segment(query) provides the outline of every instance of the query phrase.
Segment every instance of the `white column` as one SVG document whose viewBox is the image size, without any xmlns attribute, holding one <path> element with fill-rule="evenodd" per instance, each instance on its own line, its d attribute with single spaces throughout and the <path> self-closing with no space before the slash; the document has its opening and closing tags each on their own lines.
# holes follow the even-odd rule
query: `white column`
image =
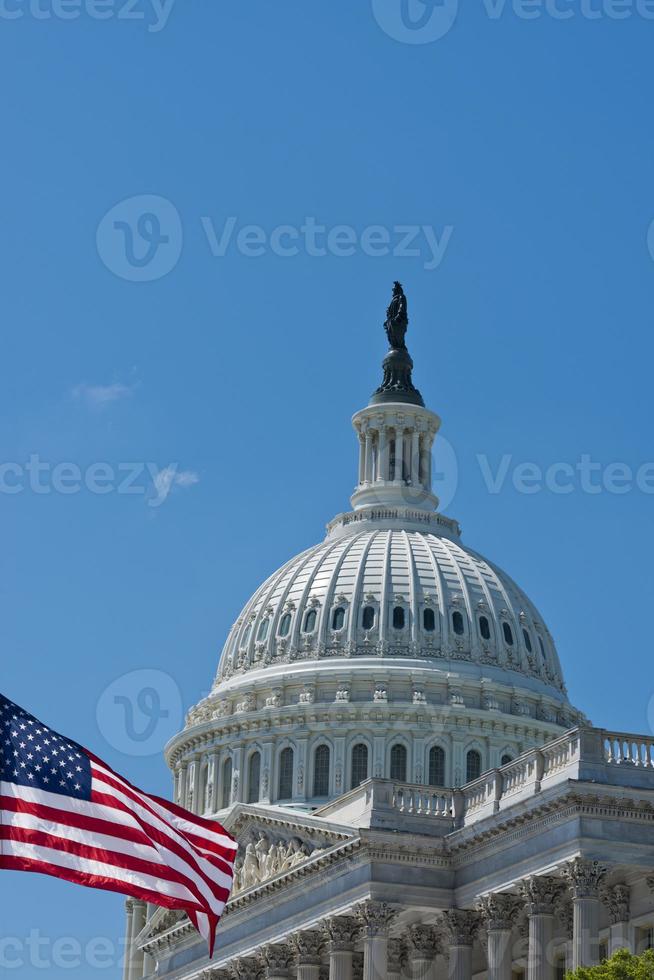
<svg viewBox="0 0 654 980">
<path fill-rule="evenodd" d="M 366 901 L 354 907 L 362 928 L 364 961 L 363 980 L 386 980 L 387 972 L 387 961 L 388 927 L 395 913 L 387 904 L 370 901 Z"/>
<path fill-rule="evenodd" d="M 365 453 L 365 436 L 360 432 L 358 433 L 359 447 L 359 458 L 358 481 L 359 485 L 363 485 L 365 478 L 365 462 L 366 458 Z"/>
<path fill-rule="evenodd" d="M 516 896 L 506 893 L 494 894 L 484 896 L 480 902 L 480 910 L 487 930 L 488 944 L 488 980 L 511 980 L 512 974 L 512 950 L 511 946 L 512 924 L 515 920 L 521 900 Z"/>
<path fill-rule="evenodd" d="M 263 745 L 263 752 L 260 791 L 260 802 L 270 804 L 272 799 L 271 794 L 272 769 L 273 761 L 273 742 L 265 742 Z"/>
<path fill-rule="evenodd" d="M 218 796 L 219 782 L 219 776 L 220 754 L 214 751 L 211 758 L 211 770 L 212 774 L 211 783 L 211 795 L 209 803 L 211 813 L 215 813 L 220 807 L 220 797 Z"/>
<path fill-rule="evenodd" d="M 194 813 L 199 814 L 202 812 L 202 802 L 199 798 L 200 794 L 201 757 L 202 756 L 196 756 L 193 763 L 192 768 L 193 775 L 192 782 L 192 797 L 190 801 L 190 808 Z"/>
<path fill-rule="evenodd" d="M 432 449 L 434 437 L 433 433 L 427 433 L 425 436 L 426 442 L 425 465 L 425 481 L 424 486 L 427 491 L 431 492 L 432 488 Z"/>
<path fill-rule="evenodd" d="M 377 477 L 378 481 L 385 482 L 389 480 L 389 444 L 388 429 L 386 425 L 382 424 L 379 429 L 379 464 Z"/>
<path fill-rule="evenodd" d="M 353 960 L 354 942 L 358 934 L 359 924 L 353 916 L 338 916 L 332 918 L 325 923 L 324 929 L 329 955 L 329 980 L 353 980 Z"/>
<path fill-rule="evenodd" d="M 408 937 L 408 951 L 409 973 L 412 980 L 435 980 L 436 976 L 435 961 L 440 949 L 440 945 L 436 930 L 431 926 L 420 924 L 416 924 L 410 927 Z"/>
<path fill-rule="evenodd" d="M 573 970 L 583 967 L 590 967 L 599 964 L 599 926 L 600 910 L 599 887 L 605 874 L 605 869 L 597 862 L 576 858 L 565 868 L 572 892 L 573 902 Z"/>
<path fill-rule="evenodd" d="M 178 802 L 180 806 L 185 807 L 186 805 L 187 784 L 188 766 L 187 762 L 181 762 L 180 767 L 179 796 Z"/>
<path fill-rule="evenodd" d="M 555 879 L 546 877 L 528 879 L 522 883 L 522 890 L 527 906 L 527 913 L 529 917 L 529 940 L 527 980 L 555 980 L 556 971 L 552 945 L 554 926 L 554 904 L 561 891 L 561 882 Z"/>
<path fill-rule="evenodd" d="M 232 782 L 231 803 L 242 802 L 243 775 L 242 774 L 243 748 L 239 747 L 233 752 L 232 761 L 233 765 L 232 772 Z"/>
<path fill-rule="evenodd" d="M 123 980 L 129 980 L 132 946 L 134 933 L 133 930 L 134 899 L 127 899 L 125 903 L 126 921 L 123 972 Z"/>
<path fill-rule="evenodd" d="M 394 482 L 397 484 L 402 484 L 404 445 L 404 428 L 398 424 L 395 428 L 395 461 Z"/>
<path fill-rule="evenodd" d="M 420 435 L 417 429 L 413 428 L 411 435 L 411 480 L 412 486 L 416 487 L 420 485 Z"/>
<path fill-rule="evenodd" d="M 146 920 L 146 911 L 147 907 L 145 902 L 138 900 L 133 900 L 132 935 L 129 953 L 129 963 L 128 980 L 139 980 L 143 977 L 144 969 L 144 954 L 136 946 L 136 938 L 145 926 Z"/>
<path fill-rule="evenodd" d="M 443 914 L 444 921 L 449 938 L 449 961 L 448 976 L 449 980 L 472 980 L 472 948 L 475 935 L 479 925 L 479 914 L 469 910 L 450 909 Z"/>
<path fill-rule="evenodd" d="M 369 484 L 372 480 L 372 433 L 370 429 L 366 429 L 365 436 L 365 462 L 364 483 Z"/>
</svg>

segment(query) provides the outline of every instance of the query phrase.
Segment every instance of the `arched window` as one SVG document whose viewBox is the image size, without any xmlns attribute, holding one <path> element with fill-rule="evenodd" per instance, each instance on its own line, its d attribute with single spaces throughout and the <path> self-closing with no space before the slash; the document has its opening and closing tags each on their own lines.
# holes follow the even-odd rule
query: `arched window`
<svg viewBox="0 0 654 980">
<path fill-rule="evenodd" d="M 232 767 L 232 759 L 228 758 L 224 763 L 222 773 L 223 778 L 222 783 L 222 808 L 225 808 L 229 806 L 231 802 Z"/>
<path fill-rule="evenodd" d="M 255 752 L 250 757 L 248 767 L 248 790 L 247 803 L 258 803 L 260 794 L 260 779 L 261 757 L 259 752 Z"/>
<path fill-rule="evenodd" d="M 328 746 L 324 744 L 317 747 L 314 758 L 314 769 L 313 792 L 313 797 L 326 797 L 329 793 L 330 771 L 330 750 Z"/>
<path fill-rule="evenodd" d="M 407 751 L 404 745 L 400 744 L 396 744 L 391 748 L 390 759 L 390 778 L 402 782 L 407 782 Z"/>
<path fill-rule="evenodd" d="M 317 614 L 315 610 L 310 610 L 305 616 L 303 632 L 306 633 L 312 633 L 316 627 Z"/>
<path fill-rule="evenodd" d="M 445 782 L 445 753 L 442 747 L 438 746 L 431 747 L 429 755 L 429 772 L 428 781 L 430 786 L 444 786 Z"/>
<path fill-rule="evenodd" d="M 463 618 L 462 613 L 458 611 L 454 611 L 452 615 L 452 627 L 455 634 L 459 635 L 463 635 L 464 631 L 464 622 Z"/>
<path fill-rule="evenodd" d="M 257 641 L 262 642 L 267 638 L 269 627 L 270 622 L 268 618 L 261 620 L 257 633 Z"/>
<path fill-rule="evenodd" d="M 504 766 L 509 764 L 513 761 L 513 757 L 512 756 L 508 754 L 504 754 L 501 758 L 501 766 Z"/>
<path fill-rule="evenodd" d="M 368 746 L 362 742 L 354 746 L 352 750 L 351 763 L 351 788 L 353 789 L 357 787 L 368 778 Z"/>
<path fill-rule="evenodd" d="M 533 652 L 532 651 L 532 647 L 531 638 L 527 629 L 523 629 L 523 636 L 526 648 L 529 653 Z"/>
<path fill-rule="evenodd" d="M 426 632 L 433 632 L 435 629 L 435 614 L 433 608 L 425 608 L 423 612 L 423 627 Z"/>
<path fill-rule="evenodd" d="M 395 606 L 393 610 L 392 624 L 394 629 L 401 630 L 405 627 L 405 612 L 404 607 L 400 606 Z"/>
<path fill-rule="evenodd" d="M 248 624 L 243 635 L 241 646 L 247 646 L 251 635 L 252 625 Z"/>
<path fill-rule="evenodd" d="M 339 630 L 343 628 L 345 620 L 345 609 L 339 606 L 333 611 L 332 620 L 332 630 Z"/>
<path fill-rule="evenodd" d="M 367 606 L 363 608 L 362 619 L 362 628 L 365 630 L 369 630 L 374 627 L 375 619 L 375 608 L 372 606 Z"/>
<path fill-rule="evenodd" d="M 481 616 L 479 620 L 479 626 L 481 635 L 484 640 L 489 640 L 491 637 L 490 626 L 488 618 L 485 616 Z"/>
<path fill-rule="evenodd" d="M 513 633 L 511 627 L 508 622 L 503 622 L 502 626 L 503 630 L 504 639 L 508 646 L 512 646 L 514 642 L 513 637 Z"/>
<path fill-rule="evenodd" d="M 471 750 L 467 753 L 466 762 L 466 781 L 469 782 L 478 778 L 481 774 L 481 756 L 479 752 L 475 750 Z"/>
<path fill-rule="evenodd" d="M 279 636 L 283 637 L 287 636 L 290 630 L 291 622 L 291 613 L 285 613 L 282 617 L 280 622 L 279 629 Z"/>
<path fill-rule="evenodd" d="M 291 798 L 293 794 L 293 748 L 287 747 L 282 750 L 279 759 L 279 775 L 278 798 L 281 800 L 287 800 Z"/>
</svg>

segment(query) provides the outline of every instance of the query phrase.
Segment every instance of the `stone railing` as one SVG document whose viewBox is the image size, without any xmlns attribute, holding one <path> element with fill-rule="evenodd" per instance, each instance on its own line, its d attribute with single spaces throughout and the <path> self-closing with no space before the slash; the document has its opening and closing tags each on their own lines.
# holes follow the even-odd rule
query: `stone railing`
<svg viewBox="0 0 654 980">
<path fill-rule="evenodd" d="M 392 791 L 392 804 L 393 808 L 405 814 L 449 818 L 453 817 L 453 794 L 451 790 L 441 789 L 415 784 L 406 784 L 394 783 Z"/>
<path fill-rule="evenodd" d="M 527 751 L 507 765 L 483 774 L 480 778 L 465 785 L 454 794 L 455 827 L 472 824 L 562 782 L 573 780 L 654 790 L 654 738 L 591 728 L 576 728 L 539 748 Z"/>
<path fill-rule="evenodd" d="M 448 833 L 454 826 L 454 792 L 448 789 L 417 784 L 401 783 L 391 780 L 372 778 L 330 803 L 315 811 L 315 815 L 360 827 L 397 828 L 398 813 L 402 815 L 416 831 L 440 834 Z"/>
</svg>

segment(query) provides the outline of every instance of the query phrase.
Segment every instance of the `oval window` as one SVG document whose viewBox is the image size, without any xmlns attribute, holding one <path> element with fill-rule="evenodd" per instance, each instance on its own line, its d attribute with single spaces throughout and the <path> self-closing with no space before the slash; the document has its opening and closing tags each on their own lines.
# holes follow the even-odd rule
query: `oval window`
<svg viewBox="0 0 654 980">
<path fill-rule="evenodd" d="M 463 635 L 464 631 L 464 623 L 462 613 L 456 610 L 452 615 L 452 625 L 454 633 L 458 635 Z"/>
<path fill-rule="evenodd" d="M 335 630 L 339 630 L 343 628 L 345 620 L 345 609 L 342 607 L 338 607 L 333 611 L 332 622 L 332 628 Z"/>
<path fill-rule="evenodd" d="M 373 606 L 367 606 L 363 608 L 362 621 L 362 627 L 365 631 L 373 628 L 375 620 L 375 610 Z"/>
<path fill-rule="evenodd" d="M 290 630 L 291 622 L 291 613 L 285 613 L 282 617 L 279 628 L 279 635 L 283 637 L 287 636 Z"/>
<path fill-rule="evenodd" d="M 505 641 L 507 645 L 512 646 L 514 641 L 513 638 L 513 634 L 510 626 L 507 622 L 503 622 L 503 633 Z"/>
<path fill-rule="evenodd" d="M 243 635 L 242 642 L 242 646 L 247 646 L 250 638 L 252 628 L 251 624 L 248 624 Z"/>
<path fill-rule="evenodd" d="M 491 635 L 489 622 L 486 616 L 481 616 L 479 620 L 480 633 L 483 639 L 489 640 Z"/>
<path fill-rule="evenodd" d="M 262 620 L 259 626 L 257 634 L 257 639 L 259 642 L 263 641 L 267 638 L 269 627 L 269 619 L 267 618 Z"/>
<path fill-rule="evenodd" d="M 401 606 L 396 606 L 393 610 L 393 628 L 399 630 L 403 629 L 405 625 L 405 609 Z"/>
<path fill-rule="evenodd" d="M 533 652 L 532 651 L 532 645 L 530 636 L 529 632 L 525 629 L 523 629 L 523 636 L 526 648 L 529 653 Z"/>
<path fill-rule="evenodd" d="M 433 632 L 435 629 L 435 614 L 433 608 L 426 608 L 423 612 L 423 627 L 426 632 Z"/>
</svg>

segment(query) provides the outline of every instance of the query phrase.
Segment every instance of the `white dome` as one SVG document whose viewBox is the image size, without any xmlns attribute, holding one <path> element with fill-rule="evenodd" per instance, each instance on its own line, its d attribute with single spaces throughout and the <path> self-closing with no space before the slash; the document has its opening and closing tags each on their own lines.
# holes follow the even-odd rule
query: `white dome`
<svg viewBox="0 0 654 980">
<path fill-rule="evenodd" d="M 442 517 L 405 513 L 400 520 L 381 510 L 365 515 L 365 519 L 349 522 L 347 514 L 335 520 L 325 541 L 294 558 L 272 575 L 246 604 L 225 645 L 218 673 L 218 682 L 277 666 L 287 673 L 289 664 L 328 659 L 393 658 L 408 664 L 426 660 L 432 670 L 503 681 L 565 701 L 561 669 L 553 641 L 536 608 L 507 574 L 459 542 L 457 524 Z"/>
</svg>

